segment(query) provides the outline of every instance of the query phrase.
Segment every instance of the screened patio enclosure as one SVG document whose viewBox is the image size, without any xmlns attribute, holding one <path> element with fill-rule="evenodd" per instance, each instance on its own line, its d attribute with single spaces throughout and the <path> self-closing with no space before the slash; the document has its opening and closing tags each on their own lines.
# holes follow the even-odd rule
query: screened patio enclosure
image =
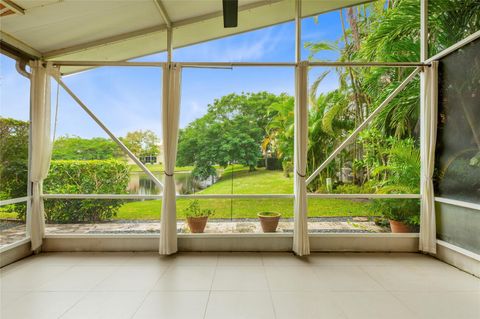
<svg viewBox="0 0 480 319">
<path fill-rule="evenodd" d="M 186 250 L 292 251 L 301 257 L 313 251 L 420 251 L 431 254 L 454 245 L 475 255 L 480 253 L 479 189 L 479 110 L 478 106 L 479 30 L 466 34 L 440 49 L 429 45 L 438 30 L 429 30 L 429 17 L 436 17 L 435 7 L 422 0 L 414 22 L 419 28 L 418 59 L 396 60 L 394 51 L 387 60 L 370 59 L 332 60 L 307 57 L 302 50 L 309 45 L 301 32 L 310 19 L 322 19 L 322 14 L 350 8 L 360 8 L 371 1 L 357 0 L 327 1 L 276 0 L 272 1 L 239 1 L 238 28 L 223 28 L 221 1 L 100 1 L 93 3 L 79 1 L 34 1 L 18 0 L 5 2 L 1 33 L 1 53 L 15 60 L 19 81 L 29 81 L 30 112 L 26 122 L 24 193 L 2 195 L 2 253 L 28 246 L 28 251 L 113 250 L 158 250 L 163 256 Z M 284 117 L 276 110 L 276 124 L 290 127 L 289 141 L 282 147 L 269 120 L 268 132 L 262 132 L 261 158 L 250 165 L 238 160 L 218 160 L 245 149 L 246 129 L 238 129 L 230 136 L 226 132 L 219 138 L 237 143 L 227 154 L 215 147 L 207 161 L 215 173 L 198 179 L 191 176 L 196 167 L 186 160 L 188 128 L 201 123 L 183 102 L 195 90 L 227 93 L 236 92 L 267 92 L 270 83 L 277 83 L 292 92 L 293 97 L 281 96 L 275 103 L 284 105 Z M 279 25 L 284 25 L 291 49 L 289 60 L 224 61 L 205 58 L 183 60 L 181 50 L 186 47 Z M 99 166 L 93 169 L 66 161 L 61 155 L 58 130 L 75 137 L 76 127 L 67 125 L 66 109 L 75 112 L 76 125 L 91 128 L 93 138 L 101 137 L 109 141 L 112 152 L 129 171 L 128 177 Z M 328 97 L 322 87 L 325 76 L 342 82 L 342 74 L 388 74 L 372 84 L 371 89 L 380 92 L 381 99 L 361 102 L 362 92 L 340 110 L 333 101 L 325 112 L 341 118 L 352 118 L 347 128 L 335 126 L 338 122 L 316 121 L 317 100 Z M 109 96 L 91 83 L 87 90 L 77 83 L 90 81 L 87 77 L 92 71 L 102 84 L 124 76 L 129 86 L 124 89 L 132 100 L 142 100 L 152 121 L 144 125 L 127 116 L 121 118 L 122 104 L 130 101 L 111 96 L 112 105 L 107 112 L 94 97 Z M 140 155 L 115 126 L 115 120 L 132 130 L 159 131 L 160 138 L 154 151 Z M 418 114 L 418 122 L 405 124 L 412 133 L 396 144 L 386 138 L 386 134 L 372 129 L 380 116 L 393 120 Z M 186 224 L 186 213 L 193 202 L 213 212 L 204 234 L 192 234 Z M 407 208 L 414 227 L 409 233 L 392 233 L 381 209 L 394 209 Z M 256 214 L 275 210 L 282 215 L 276 233 L 263 233 Z M 411 187 L 393 187 L 391 180 L 410 176 Z M 260 119 L 246 101 L 244 115 L 251 121 Z M 90 187 L 71 187 L 89 176 L 98 184 Z M 394 105 L 411 105 L 407 114 L 396 115 Z M 248 76 L 259 78 L 264 84 L 248 87 Z M 400 151 L 414 161 L 412 165 L 400 161 Z M 418 98 L 408 100 L 406 92 L 418 91 Z M 325 129 L 317 132 L 313 123 L 321 123 Z M 254 169 L 259 179 L 246 179 Z M 155 159 L 156 165 L 144 162 L 146 157 Z M 459 75 L 458 64 L 469 71 Z M 341 130 L 342 134 L 329 134 L 329 130 Z M 209 108 L 222 107 L 216 100 Z M 111 210 L 122 217 L 114 220 Z M 138 85 L 148 78 L 149 86 Z M 338 97 L 352 93 L 338 91 Z M 257 98 L 246 93 L 245 100 Z M 23 219 L 14 217 L 21 210 Z M 371 161 L 381 162 L 375 169 Z"/>
</svg>

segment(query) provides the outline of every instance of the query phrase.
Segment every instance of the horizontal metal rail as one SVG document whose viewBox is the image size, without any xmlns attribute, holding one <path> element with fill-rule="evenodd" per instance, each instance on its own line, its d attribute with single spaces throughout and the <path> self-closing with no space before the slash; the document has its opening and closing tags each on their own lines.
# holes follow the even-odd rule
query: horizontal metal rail
<svg viewBox="0 0 480 319">
<path fill-rule="evenodd" d="M 306 195 L 308 198 L 343 199 L 420 199 L 422 195 L 418 194 L 322 194 L 310 193 Z"/>
<path fill-rule="evenodd" d="M 183 68 L 221 68 L 244 67 L 294 67 L 298 65 L 298 63 L 292 62 L 175 62 Z M 416 67 L 428 65 L 428 63 L 414 62 L 364 62 L 322 61 L 310 62 L 312 61 L 306 61 L 310 67 L 373 67 Z M 53 65 L 58 66 L 83 66 L 98 67 L 103 66 L 136 67 L 161 67 L 168 62 L 151 62 L 117 61 L 58 61 L 52 60 Z"/>
<path fill-rule="evenodd" d="M 460 200 L 456 200 L 440 197 L 435 197 L 435 201 L 438 202 L 447 204 L 455 206 L 458 206 L 471 209 L 480 211 L 480 204 L 462 201 Z"/>
<path fill-rule="evenodd" d="M 125 194 L 44 194 L 41 196 L 45 199 L 113 199 L 136 200 L 155 200 L 162 199 L 164 195 L 147 195 Z M 216 199 L 245 198 L 294 198 L 294 194 L 201 194 L 199 195 L 176 195 L 177 198 L 213 199 L 218 198 Z"/>
<path fill-rule="evenodd" d="M 319 61 L 317 62 L 308 62 L 308 66 L 321 66 L 344 67 L 418 67 L 428 65 L 424 63 L 418 62 L 365 62 L 357 61 L 359 62 L 352 61 L 348 62 L 324 61 Z"/>
<path fill-rule="evenodd" d="M 294 194 L 200 194 L 196 195 L 177 195 L 177 198 L 188 198 L 193 199 L 191 198 L 200 199 L 266 199 L 270 198 L 271 199 L 294 198 Z"/>
<path fill-rule="evenodd" d="M 122 66 L 129 67 L 161 67 L 166 63 L 162 62 L 136 62 L 130 61 L 132 62 L 126 61 L 58 61 L 52 60 L 53 66 L 88 66 L 92 67 L 99 66 L 115 66 L 124 67 Z"/>
<path fill-rule="evenodd" d="M 148 199 L 155 200 L 161 199 L 164 197 L 161 195 L 147 195 L 125 194 L 44 194 L 41 196 L 45 199 L 116 199 L 131 200 L 129 199 L 138 200 Z"/>
<path fill-rule="evenodd" d="M 31 198 L 29 196 L 25 196 L 25 197 L 16 198 L 4 200 L 0 201 L 0 206 L 2 206 L 14 204 L 26 202 Z"/>
<path fill-rule="evenodd" d="M 112 199 L 135 200 L 159 200 L 164 197 L 161 195 L 146 195 L 124 194 L 44 194 L 41 196 L 45 199 Z M 293 199 L 295 194 L 199 194 L 197 195 L 177 195 L 176 198 L 201 199 L 287 199 Z M 420 194 L 318 194 L 310 193 L 306 195 L 309 198 L 319 198 L 342 199 L 369 199 L 380 198 L 403 199 L 407 199 L 411 198 L 415 199 L 420 198 Z"/>
</svg>

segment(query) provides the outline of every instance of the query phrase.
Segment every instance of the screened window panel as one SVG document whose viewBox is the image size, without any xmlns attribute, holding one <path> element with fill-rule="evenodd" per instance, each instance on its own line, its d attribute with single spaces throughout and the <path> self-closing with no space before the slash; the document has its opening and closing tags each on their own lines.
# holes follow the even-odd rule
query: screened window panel
<svg viewBox="0 0 480 319">
<path fill-rule="evenodd" d="M 439 69 L 439 108 L 437 138 L 435 184 L 435 196 L 480 204 L 480 88 L 479 84 L 480 78 L 480 40 L 476 40 L 440 60 Z"/>
</svg>

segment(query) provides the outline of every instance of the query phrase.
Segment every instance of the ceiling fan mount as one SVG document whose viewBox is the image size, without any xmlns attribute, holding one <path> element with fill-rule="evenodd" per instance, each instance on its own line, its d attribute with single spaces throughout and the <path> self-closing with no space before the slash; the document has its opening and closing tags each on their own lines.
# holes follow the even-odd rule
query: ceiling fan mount
<svg viewBox="0 0 480 319">
<path fill-rule="evenodd" d="M 223 14 L 224 28 L 230 28 L 237 27 L 238 23 L 238 0 L 222 0 L 223 8 Z"/>
</svg>

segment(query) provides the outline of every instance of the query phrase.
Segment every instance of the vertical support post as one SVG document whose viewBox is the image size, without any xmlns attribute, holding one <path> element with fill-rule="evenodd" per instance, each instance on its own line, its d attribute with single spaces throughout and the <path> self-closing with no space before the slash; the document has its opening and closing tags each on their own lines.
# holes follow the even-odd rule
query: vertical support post
<svg viewBox="0 0 480 319">
<path fill-rule="evenodd" d="M 27 197 L 28 197 L 26 209 L 26 233 L 27 237 L 31 237 L 32 217 L 31 213 L 32 201 L 32 181 L 31 177 L 32 159 L 31 161 L 32 151 L 32 102 L 29 105 L 29 127 L 28 150 L 28 154 L 27 171 L 28 169 L 27 178 Z M 27 77 L 31 80 L 30 76 Z M 18 66 L 19 61 L 16 65 Z"/>
<path fill-rule="evenodd" d="M 423 64 L 428 58 L 428 0 L 421 0 L 420 13 L 420 20 L 421 18 L 420 25 L 420 60 Z"/>
<path fill-rule="evenodd" d="M 168 26 L 167 29 L 167 62 L 170 63 L 171 63 L 172 59 L 172 40 L 173 32 L 171 26 Z"/>
<path fill-rule="evenodd" d="M 423 119 L 425 115 L 425 101 L 424 96 L 426 91 L 425 70 L 420 74 L 420 145 L 421 163 L 420 186 L 421 201 L 424 202 L 424 193 L 423 184 L 425 173 L 425 167 L 424 163 L 425 159 L 424 157 L 426 145 L 425 140 L 425 128 Z M 428 0 L 421 0 L 420 9 L 420 60 L 423 64 L 428 58 Z"/>
<path fill-rule="evenodd" d="M 426 90 L 426 83 L 425 79 L 426 75 L 425 70 L 420 74 L 420 153 L 421 159 L 420 186 L 421 202 L 425 201 L 424 183 L 425 175 L 425 151 L 427 146 L 425 142 L 425 128 L 423 120 L 426 112 L 425 113 L 426 102 L 424 98 Z M 423 64 L 428 58 L 428 0 L 420 0 L 420 60 Z"/>
<path fill-rule="evenodd" d="M 302 256 L 310 254 L 309 238 L 308 233 L 307 210 L 306 171 L 307 155 L 308 133 L 308 62 L 301 62 L 301 0 L 295 0 L 295 20 L 296 30 L 295 43 L 296 47 L 295 56 L 296 63 L 295 74 L 295 98 L 294 121 L 294 169 L 295 173 L 294 180 L 294 223 L 293 250 L 297 255 Z"/>
<path fill-rule="evenodd" d="M 298 64 L 301 60 L 301 16 L 302 18 L 301 9 L 301 0 L 295 0 L 295 32 L 296 30 L 295 37 L 295 49 L 296 47 L 295 56 L 295 60 Z"/>
</svg>

